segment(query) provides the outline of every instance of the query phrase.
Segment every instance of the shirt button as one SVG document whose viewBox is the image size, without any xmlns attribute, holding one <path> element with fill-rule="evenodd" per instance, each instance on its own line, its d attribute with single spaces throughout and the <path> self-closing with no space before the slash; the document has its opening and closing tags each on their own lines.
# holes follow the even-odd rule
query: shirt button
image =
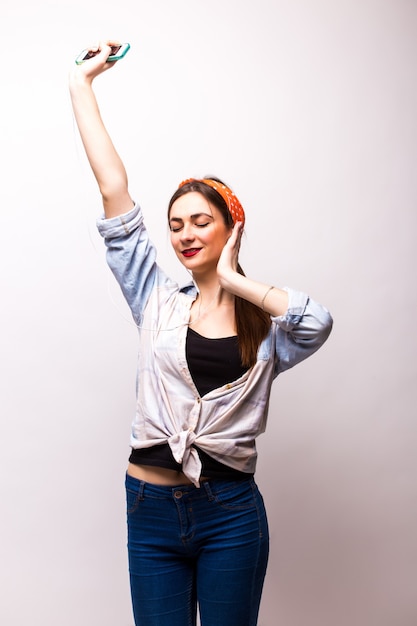
<svg viewBox="0 0 417 626">
<path fill-rule="evenodd" d="M 182 492 L 178 490 L 174 492 L 174 496 L 176 499 L 180 499 L 182 496 L 183 495 Z"/>
</svg>

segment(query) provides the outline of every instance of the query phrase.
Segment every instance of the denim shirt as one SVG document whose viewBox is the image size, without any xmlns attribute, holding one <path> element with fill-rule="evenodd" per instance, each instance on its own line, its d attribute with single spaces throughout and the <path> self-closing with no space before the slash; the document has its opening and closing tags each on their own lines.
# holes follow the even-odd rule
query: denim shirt
<svg viewBox="0 0 417 626">
<path fill-rule="evenodd" d="M 135 204 L 132 210 L 123 215 L 108 219 L 98 219 L 97 226 L 107 245 L 107 261 L 119 284 L 130 308 L 139 333 L 139 350 L 137 374 L 137 400 L 131 435 L 131 447 L 144 448 L 168 442 L 176 462 L 181 463 L 184 474 L 198 487 L 201 470 L 201 463 L 194 444 L 218 461 L 243 472 L 255 473 L 257 455 L 255 438 L 265 430 L 272 382 L 278 375 L 311 355 L 325 342 L 331 331 L 332 319 L 328 311 L 305 294 L 288 288 L 289 304 L 285 316 L 272 317 L 270 331 L 258 349 L 257 362 L 241 377 L 200 397 L 188 369 L 185 353 L 186 338 L 191 306 L 197 295 L 196 284 L 191 283 L 181 288 L 156 263 L 156 250 L 149 238 L 139 205 Z"/>
</svg>

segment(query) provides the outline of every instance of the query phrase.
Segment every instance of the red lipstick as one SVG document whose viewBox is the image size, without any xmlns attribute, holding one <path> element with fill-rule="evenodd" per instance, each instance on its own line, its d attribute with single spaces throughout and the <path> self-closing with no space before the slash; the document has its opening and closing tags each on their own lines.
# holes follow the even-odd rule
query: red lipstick
<svg viewBox="0 0 417 626">
<path fill-rule="evenodd" d="M 182 251 L 182 255 L 188 258 L 188 257 L 192 257 L 196 255 L 201 250 L 198 248 L 190 248 L 192 249 L 187 249 Z"/>
</svg>

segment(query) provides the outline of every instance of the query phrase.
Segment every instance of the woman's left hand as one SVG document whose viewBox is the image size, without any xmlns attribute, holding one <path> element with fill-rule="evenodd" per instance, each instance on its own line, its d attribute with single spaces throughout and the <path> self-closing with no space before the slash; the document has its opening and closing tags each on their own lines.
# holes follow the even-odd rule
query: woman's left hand
<svg viewBox="0 0 417 626">
<path fill-rule="evenodd" d="M 231 277 L 231 275 L 237 273 L 238 262 L 238 258 L 242 234 L 243 234 L 243 222 L 237 222 L 234 226 L 231 235 L 225 245 L 219 259 L 217 266 L 217 272 L 219 280 L 221 286 L 225 288 Z"/>
</svg>

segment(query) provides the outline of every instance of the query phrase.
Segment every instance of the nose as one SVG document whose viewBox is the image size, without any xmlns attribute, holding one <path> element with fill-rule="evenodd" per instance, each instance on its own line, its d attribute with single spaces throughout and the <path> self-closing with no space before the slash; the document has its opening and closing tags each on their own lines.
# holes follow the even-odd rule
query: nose
<svg viewBox="0 0 417 626">
<path fill-rule="evenodd" d="M 191 224 L 184 224 L 182 229 L 181 232 L 181 240 L 184 241 L 190 241 L 194 239 L 194 234 L 193 229 Z"/>
</svg>

